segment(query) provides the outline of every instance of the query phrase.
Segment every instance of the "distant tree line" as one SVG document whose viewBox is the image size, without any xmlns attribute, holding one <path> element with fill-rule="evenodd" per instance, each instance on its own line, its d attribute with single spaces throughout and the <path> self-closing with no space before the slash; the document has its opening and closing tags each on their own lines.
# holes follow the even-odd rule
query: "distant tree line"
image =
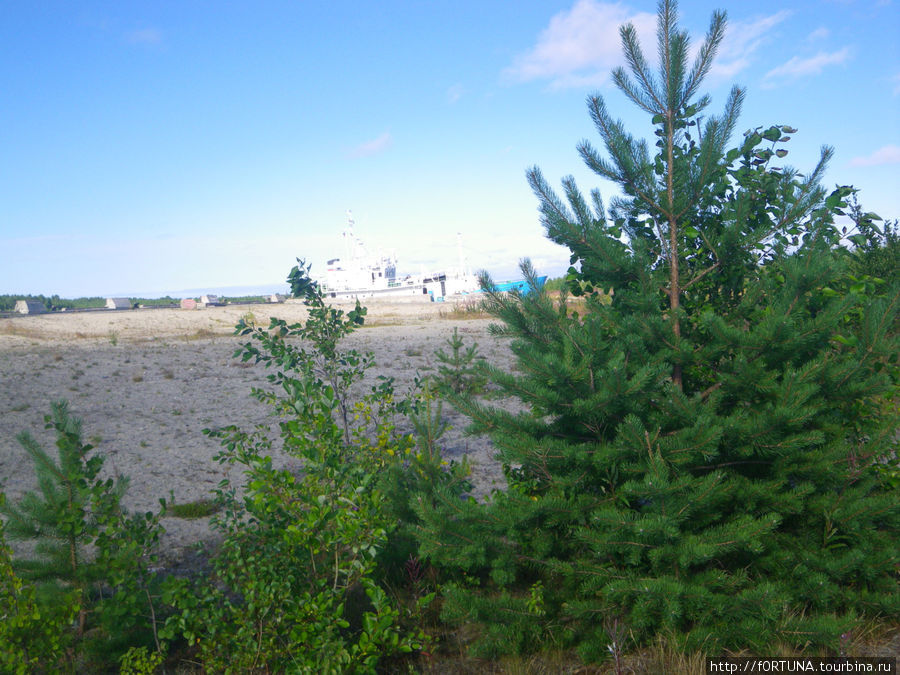
<svg viewBox="0 0 900 675">
<path fill-rule="evenodd" d="M 40 294 L 36 295 L 30 294 L 0 295 L 0 311 L 13 311 L 18 300 L 41 302 L 48 311 L 104 308 L 106 304 L 106 297 L 84 297 L 72 299 L 62 298 L 58 295 L 45 296 Z M 142 298 L 129 298 L 131 305 L 158 306 L 177 305 L 180 300 L 169 296 L 159 298 L 150 299 Z"/>
</svg>

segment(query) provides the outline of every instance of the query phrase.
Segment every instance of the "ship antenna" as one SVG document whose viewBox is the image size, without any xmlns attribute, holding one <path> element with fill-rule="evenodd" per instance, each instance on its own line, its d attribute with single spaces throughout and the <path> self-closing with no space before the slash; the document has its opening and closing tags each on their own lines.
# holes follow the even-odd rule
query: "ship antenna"
<svg viewBox="0 0 900 675">
<path fill-rule="evenodd" d="M 457 231 L 457 243 L 459 262 L 459 275 L 462 277 L 468 276 L 467 262 L 463 252 L 462 233 Z"/>
<path fill-rule="evenodd" d="M 349 208 L 346 212 L 347 218 L 347 229 L 344 231 L 343 236 L 345 247 L 345 256 L 348 261 L 354 257 L 354 238 L 353 227 L 355 223 L 353 217 L 352 212 Z"/>
</svg>

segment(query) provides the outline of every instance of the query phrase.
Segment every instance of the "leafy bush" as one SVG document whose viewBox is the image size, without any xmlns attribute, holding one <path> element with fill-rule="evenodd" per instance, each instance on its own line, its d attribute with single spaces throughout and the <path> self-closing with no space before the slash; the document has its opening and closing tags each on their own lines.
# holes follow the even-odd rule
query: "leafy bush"
<svg viewBox="0 0 900 675">
<path fill-rule="evenodd" d="M 273 443 L 264 427 L 247 434 L 234 426 L 208 433 L 224 444 L 217 461 L 243 466 L 247 481 L 242 496 L 225 480 L 216 493 L 222 511 L 212 521 L 225 538 L 213 561 L 213 577 L 208 581 L 172 581 L 166 596 L 178 611 L 166 625 L 167 637 L 183 636 L 196 648 L 206 669 L 227 672 L 370 672 L 378 661 L 391 655 L 421 649 L 428 641 L 419 627 L 404 628 L 400 609 L 377 582 L 377 556 L 399 524 L 382 489 L 388 467 L 396 469 L 414 455 L 412 438 L 397 434 L 390 419 L 400 406 L 394 401 L 392 382 L 384 381 L 359 398 L 351 395 L 372 361 L 372 355 L 341 349 L 338 342 L 362 323 L 366 310 L 358 305 L 348 313 L 326 306 L 302 264 L 291 272 L 294 287 L 309 309 L 306 322 L 289 325 L 275 318 L 267 329 L 240 322 L 235 333 L 252 338 L 234 354 L 276 369 L 267 379 L 277 390 L 254 389 L 253 395 L 272 406 L 281 419 L 279 427 L 283 450 L 304 462 L 301 474 L 274 467 L 268 454 Z"/>
</svg>

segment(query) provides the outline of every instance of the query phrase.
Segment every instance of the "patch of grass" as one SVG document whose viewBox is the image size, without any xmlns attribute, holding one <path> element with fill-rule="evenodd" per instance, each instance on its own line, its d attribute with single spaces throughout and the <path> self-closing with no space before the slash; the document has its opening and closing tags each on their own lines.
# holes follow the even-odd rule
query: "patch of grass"
<svg viewBox="0 0 900 675">
<path fill-rule="evenodd" d="M 492 318 L 492 316 L 483 309 L 483 300 L 469 299 L 454 302 L 452 307 L 440 309 L 438 315 L 440 319 L 463 320 Z"/>
<path fill-rule="evenodd" d="M 144 379 L 142 372 L 141 374 L 136 374 L 132 377 L 132 381 L 136 383 L 141 383 Z"/>
<path fill-rule="evenodd" d="M 174 379 L 175 375 L 173 371 L 172 370 L 168 368 L 164 368 L 162 371 L 163 378 L 169 380 L 170 380 Z"/>
<path fill-rule="evenodd" d="M 19 321 L 15 318 L 0 320 L 0 334 L 15 336 L 26 338 L 41 338 L 43 335 L 41 331 L 32 328 L 24 323 Z"/>
<path fill-rule="evenodd" d="M 201 499 L 190 502 L 182 503 L 175 503 L 171 502 L 167 504 L 167 515 L 178 518 L 189 519 L 204 518 L 215 514 L 219 509 L 219 505 L 213 501 L 208 499 Z"/>
<path fill-rule="evenodd" d="M 220 334 L 213 330 L 209 328 L 200 328 L 194 333 L 189 335 L 185 335 L 183 339 L 189 342 L 194 340 L 207 339 L 216 337 L 220 335 Z"/>
</svg>

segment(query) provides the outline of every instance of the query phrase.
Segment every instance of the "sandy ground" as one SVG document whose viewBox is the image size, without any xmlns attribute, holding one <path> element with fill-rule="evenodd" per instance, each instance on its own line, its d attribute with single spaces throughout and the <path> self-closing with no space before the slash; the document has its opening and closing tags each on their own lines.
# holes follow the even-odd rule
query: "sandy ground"
<svg viewBox="0 0 900 675">
<path fill-rule="evenodd" d="M 234 324 L 248 312 L 262 325 L 273 315 L 293 323 L 306 317 L 303 305 L 290 303 L 274 305 L 240 305 L 192 310 L 162 309 L 74 312 L 0 319 L 0 487 L 11 501 L 37 486 L 31 461 L 15 437 L 27 430 L 55 457 L 54 435 L 43 427 L 51 400 L 68 399 L 72 413 L 83 420 L 83 436 L 106 457 L 105 472 L 131 477 L 125 506 L 138 510 L 157 510 L 160 497 L 183 503 L 206 498 L 225 476 L 240 483 L 240 475 L 212 461 L 219 444 L 203 435 L 201 430 L 235 424 L 248 431 L 258 424 L 275 425 L 267 406 L 250 397 L 251 386 L 268 386 L 263 366 L 249 366 L 232 357 L 242 340 L 232 335 Z M 374 352 L 377 364 L 372 373 L 396 378 L 397 391 L 405 392 L 416 376 L 431 373 L 438 363 L 434 355 L 457 327 L 468 343 L 477 342 L 481 353 L 494 363 L 511 365 L 507 344 L 487 334 L 489 319 L 473 318 L 449 304 L 380 303 L 369 307 L 366 325 L 346 340 L 346 346 Z M 444 414 L 452 426 L 441 443 L 447 459 L 471 458 L 476 495 L 482 495 L 504 483 L 489 440 L 464 436 L 465 419 L 444 405 Z M 207 521 L 165 518 L 164 563 L 175 564 L 195 543 L 212 539 Z M 272 457 L 281 466 L 294 466 L 298 460 L 276 453 Z"/>
</svg>

